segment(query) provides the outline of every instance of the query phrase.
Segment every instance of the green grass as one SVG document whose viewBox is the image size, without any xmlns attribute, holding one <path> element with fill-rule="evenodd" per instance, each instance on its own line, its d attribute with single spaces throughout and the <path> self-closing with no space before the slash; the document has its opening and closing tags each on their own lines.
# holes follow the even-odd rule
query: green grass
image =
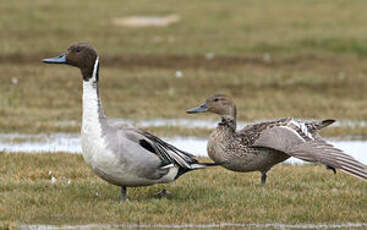
<svg viewBox="0 0 367 230">
<path fill-rule="evenodd" d="M 364 28 L 367 17 L 363 10 L 367 5 L 363 0 L 313 1 L 304 0 L 295 2 L 287 0 L 258 2 L 254 0 L 214 1 L 210 0 L 173 2 L 160 0 L 153 4 L 149 1 L 110 1 L 106 3 L 98 1 L 68 1 L 51 2 L 47 0 L 0 2 L 0 63 L 1 73 L 0 98 L 0 132 L 79 132 L 79 127 L 62 127 L 54 125 L 54 121 L 67 120 L 81 121 L 81 78 L 78 70 L 62 66 L 53 66 L 42 64 L 40 59 L 60 54 L 74 41 L 89 41 L 99 50 L 101 62 L 101 94 L 106 114 L 111 116 L 136 119 L 173 118 L 183 118 L 218 119 L 214 117 L 185 115 L 185 110 L 200 103 L 211 94 L 219 92 L 232 95 L 238 105 L 239 119 L 248 121 L 278 118 L 288 116 L 319 119 L 334 118 L 340 120 L 367 120 L 367 112 L 362 93 L 367 91 L 367 61 L 365 57 L 367 32 Z M 183 20 L 167 27 L 124 28 L 113 25 L 112 18 L 136 15 L 163 15 L 178 14 Z M 330 136 L 357 136 L 366 137 L 367 127 L 330 128 L 324 133 Z M 199 130 L 152 128 L 159 134 L 206 135 L 210 130 Z M 208 61 L 204 56 L 210 52 L 214 53 L 214 59 Z M 183 78 L 175 78 L 176 70 L 182 70 Z M 18 84 L 11 84 L 14 77 L 18 80 Z"/>
<path fill-rule="evenodd" d="M 289 116 L 304 118 L 324 119 L 333 118 L 340 120 L 367 120 L 367 108 L 364 101 L 361 97 L 361 93 L 367 91 L 366 76 L 364 72 L 363 62 L 350 62 L 355 69 L 341 73 L 334 72 L 334 65 L 325 62 L 321 65 L 311 60 L 312 64 L 304 60 L 298 67 L 283 64 L 270 66 L 253 64 L 247 65 L 235 65 L 230 68 L 220 68 L 212 69 L 189 67 L 182 69 L 183 78 L 176 78 L 174 72 L 178 69 L 168 67 L 162 68 L 145 67 L 125 69 L 106 65 L 100 72 L 101 78 L 100 90 L 103 104 L 106 114 L 111 117 L 131 118 L 135 120 L 165 118 L 219 119 L 212 115 L 189 115 L 185 113 L 186 109 L 196 106 L 203 102 L 207 96 L 219 92 L 228 94 L 233 96 L 238 108 L 239 120 L 251 121 L 265 119 L 273 119 Z M 0 126 L 3 132 L 25 132 L 32 133 L 61 131 L 66 132 L 79 132 L 79 126 L 56 126 L 54 121 L 70 120 L 81 121 L 81 76 L 77 69 L 66 66 L 45 65 L 40 63 L 35 65 L 26 64 L 21 66 L 12 64 L 5 64 L 1 65 L 2 70 L 8 74 L 0 86 Z M 355 128 L 328 128 L 327 134 L 333 136 L 366 136 L 367 127 L 357 127 Z M 170 134 L 179 133 L 183 135 L 193 134 L 206 135 L 210 130 L 197 130 L 191 131 L 184 128 L 177 130 L 170 128 Z M 155 129 L 160 134 L 168 132 L 167 128 Z M 10 81 L 15 76 L 19 81 L 15 85 Z M 310 68 L 315 66 L 315 70 Z"/>
<path fill-rule="evenodd" d="M 150 0 L 124 1 L 113 0 L 107 3 L 96 0 L 88 1 L 75 1 L 69 0 L 58 2 L 54 2 L 46 0 L 36 0 L 31 2 L 24 0 L 10 2 L 2 0 L 0 4 L 0 28 L 2 29 L 0 50 L 2 55 L 12 54 L 51 53 L 60 51 L 74 41 L 89 41 L 96 45 L 104 54 L 122 55 L 127 54 L 183 54 L 188 55 L 212 52 L 223 55 L 244 55 L 248 53 L 271 52 L 287 54 L 300 53 L 344 54 L 366 56 L 367 44 L 366 46 L 367 34 L 365 27 L 366 15 L 364 11 L 367 3 L 361 0 L 293 1 L 288 0 L 259 2 L 255 0 L 201 1 L 190 0 L 175 2 L 164 0 L 159 0 L 153 4 Z M 112 24 L 113 18 L 135 15 L 166 15 L 175 13 L 183 19 L 178 23 L 164 28 L 122 28 Z"/>
<path fill-rule="evenodd" d="M 260 173 L 250 173 L 244 174 L 231 172 L 220 167 L 188 173 L 177 181 L 170 184 L 128 189 L 128 202 L 121 204 L 120 199 L 119 188 L 109 184 L 96 177 L 86 165 L 81 156 L 66 154 L 18 154 L 14 155 L 0 154 L 0 221 L 36 224 L 66 224 L 107 223 L 137 223 L 164 224 L 229 222 L 244 223 L 330 223 L 367 222 L 366 196 L 367 188 L 366 184 L 355 178 L 341 173 L 335 175 L 321 166 L 309 165 L 301 166 L 279 165 L 275 167 L 269 175 L 268 182 L 265 187 L 260 186 Z M 163 188 L 167 189 L 172 193 L 167 197 L 160 199 L 155 198 L 155 193 Z M 51 184 L 50 179 L 53 175 L 57 180 L 55 184 Z"/>
</svg>

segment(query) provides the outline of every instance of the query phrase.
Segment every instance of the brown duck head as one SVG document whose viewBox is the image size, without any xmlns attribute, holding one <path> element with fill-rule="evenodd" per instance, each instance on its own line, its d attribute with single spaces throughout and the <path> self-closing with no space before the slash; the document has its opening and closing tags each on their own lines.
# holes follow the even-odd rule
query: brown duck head
<svg viewBox="0 0 367 230">
<path fill-rule="evenodd" d="M 207 98 L 205 102 L 199 106 L 188 110 L 186 112 L 190 114 L 195 113 L 211 112 L 219 115 L 223 118 L 222 119 L 235 121 L 236 119 L 236 107 L 232 100 L 229 96 L 221 94 L 216 94 Z"/>
<path fill-rule="evenodd" d="M 66 64 L 80 68 L 83 78 L 83 80 L 87 81 L 94 76 L 93 75 L 94 69 L 96 69 L 96 79 L 98 82 L 98 56 L 96 50 L 88 43 L 79 42 L 73 44 L 62 54 L 56 57 L 43 59 L 43 63 L 54 64 Z"/>
</svg>

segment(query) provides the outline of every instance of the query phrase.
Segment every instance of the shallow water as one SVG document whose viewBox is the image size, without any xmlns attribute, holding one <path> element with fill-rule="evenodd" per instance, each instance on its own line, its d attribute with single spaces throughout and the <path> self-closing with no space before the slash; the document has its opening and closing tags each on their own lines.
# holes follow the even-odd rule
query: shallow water
<svg viewBox="0 0 367 230">
<path fill-rule="evenodd" d="M 150 127 L 154 127 L 175 126 L 189 128 L 193 129 L 194 128 L 201 128 L 214 129 L 217 125 L 218 121 L 216 120 L 191 119 L 186 119 L 182 118 L 176 119 L 157 119 L 147 120 L 135 121 L 126 119 L 116 118 L 112 118 L 111 120 L 137 124 L 135 125 L 142 128 Z M 367 121 L 361 121 L 343 120 L 341 121 L 337 121 L 331 126 L 338 127 L 367 127 Z M 73 120 L 67 121 L 55 121 L 54 124 L 56 126 L 75 126 L 80 125 L 80 122 Z M 242 121 L 238 121 L 237 124 L 239 128 L 243 127 L 249 124 L 249 122 Z M 258 121 L 250 122 L 252 123 L 260 122 L 264 120 L 260 120 Z"/>
<path fill-rule="evenodd" d="M 15 153 L 21 152 L 30 153 L 44 153 L 63 152 L 75 154 L 81 154 L 80 134 L 56 133 L 52 134 L 0 134 L 0 152 Z M 181 149 L 194 154 L 194 155 L 207 157 L 206 146 L 208 140 L 194 137 L 173 137 L 171 138 L 163 138 L 163 139 Z M 367 141 L 355 140 L 329 140 L 329 142 L 333 144 L 358 160 L 367 165 Z M 306 162 L 294 158 L 290 158 L 285 162 L 293 164 L 302 164 Z"/>
<path fill-rule="evenodd" d="M 54 133 L 52 134 L 0 134 L 0 152 L 17 153 L 17 152 L 34 153 L 32 152 L 43 153 L 63 152 L 70 153 L 81 153 L 80 134 Z"/>
<path fill-rule="evenodd" d="M 180 21 L 180 16 L 173 14 L 174 15 L 160 16 L 134 16 L 118 18 L 113 18 L 112 23 L 113 24 L 118 26 L 127 27 L 139 28 L 152 26 L 159 27 L 164 27 Z"/>
<path fill-rule="evenodd" d="M 338 229 L 363 228 L 367 227 L 367 223 L 356 223 L 334 224 L 292 224 L 270 223 L 266 224 L 256 223 L 214 223 L 212 224 L 168 224 L 170 225 L 164 224 L 97 224 L 75 225 L 63 225 L 59 226 L 55 225 L 20 225 L 19 229 L 24 230 L 47 230 L 70 229 L 142 229 L 140 228 L 149 229 L 200 229 L 219 228 L 217 229 L 226 228 L 256 228 L 265 229 L 269 228 L 284 229 Z"/>
</svg>

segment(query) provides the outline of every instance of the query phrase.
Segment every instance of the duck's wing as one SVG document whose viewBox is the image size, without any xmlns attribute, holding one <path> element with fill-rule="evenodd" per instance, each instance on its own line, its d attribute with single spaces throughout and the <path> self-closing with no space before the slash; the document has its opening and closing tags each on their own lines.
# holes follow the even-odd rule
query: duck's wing
<svg viewBox="0 0 367 230">
<path fill-rule="evenodd" d="M 366 166 L 332 145 L 308 132 L 306 125 L 293 120 L 293 124 L 277 126 L 264 130 L 253 144 L 254 147 L 264 147 L 273 149 L 303 160 L 311 162 L 318 162 L 324 164 L 329 168 L 334 168 L 367 181 L 367 172 L 365 168 Z"/>
<path fill-rule="evenodd" d="M 265 121 L 251 124 L 248 124 L 237 132 L 237 134 L 243 137 L 252 136 L 250 137 L 256 136 L 260 133 L 267 129 L 271 128 L 275 126 L 284 125 L 288 123 L 292 118 L 281 118 L 283 119 L 269 121 Z"/>
<path fill-rule="evenodd" d="M 130 129 L 127 132 L 127 138 L 135 142 L 143 148 L 156 155 L 161 161 L 161 167 L 167 167 L 172 166 L 172 164 L 178 165 L 182 168 L 190 170 L 204 168 L 208 166 L 218 165 L 214 163 L 200 163 L 195 159 L 193 154 L 187 152 L 179 149 L 172 145 L 153 135 L 146 131 L 138 129 Z"/>
</svg>

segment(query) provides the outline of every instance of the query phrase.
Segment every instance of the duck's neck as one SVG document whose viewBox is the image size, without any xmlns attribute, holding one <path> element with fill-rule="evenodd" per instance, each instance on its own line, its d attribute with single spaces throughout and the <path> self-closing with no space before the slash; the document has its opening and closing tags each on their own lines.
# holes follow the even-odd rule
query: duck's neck
<svg viewBox="0 0 367 230">
<path fill-rule="evenodd" d="M 93 71 L 89 77 L 83 76 L 83 103 L 82 101 L 83 106 L 82 127 L 82 133 L 92 133 L 100 135 L 102 134 L 102 126 L 105 121 L 105 117 L 99 96 L 98 87 L 99 62 L 97 56 L 94 66 Z"/>
<path fill-rule="evenodd" d="M 218 124 L 220 128 L 224 128 L 229 130 L 232 131 L 236 131 L 236 118 L 235 116 L 223 115 L 221 117 L 221 122 Z"/>
<path fill-rule="evenodd" d="M 235 130 L 236 132 L 236 124 L 237 110 L 235 105 L 233 103 L 232 106 L 228 107 L 225 113 L 221 115 L 221 122 L 218 124 L 220 128 L 221 127 L 227 129 L 234 132 Z"/>
</svg>

